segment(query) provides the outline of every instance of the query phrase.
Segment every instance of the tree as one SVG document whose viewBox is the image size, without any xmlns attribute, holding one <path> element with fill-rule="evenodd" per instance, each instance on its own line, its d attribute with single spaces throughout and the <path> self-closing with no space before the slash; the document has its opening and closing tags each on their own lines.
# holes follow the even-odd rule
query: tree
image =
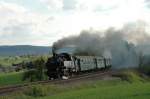
<svg viewBox="0 0 150 99">
<path fill-rule="evenodd" d="M 23 79 L 24 80 L 28 80 L 32 82 L 33 81 L 41 80 L 39 81 L 46 79 L 45 70 L 45 65 L 46 61 L 45 61 L 44 57 L 39 57 L 39 58 L 35 60 L 31 63 L 33 63 L 33 69 L 29 70 L 26 72 L 25 73 Z"/>
</svg>

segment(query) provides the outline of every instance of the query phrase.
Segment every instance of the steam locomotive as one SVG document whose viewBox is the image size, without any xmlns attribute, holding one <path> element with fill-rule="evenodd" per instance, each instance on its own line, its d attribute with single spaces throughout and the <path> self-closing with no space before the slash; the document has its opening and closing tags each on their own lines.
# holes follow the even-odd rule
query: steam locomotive
<svg viewBox="0 0 150 99">
<path fill-rule="evenodd" d="M 103 69 L 107 69 L 111 67 L 111 59 L 109 58 L 100 57 L 96 56 L 73 56 L 67 53 L 61 53 L 59 54 L 53 53 L 53 56 L 49 58 L 46 64 L 47 72 L 48 77 L 49 75 L 49 79 L 55 79 L 60 78 L 67 79 L 73 75 L 78 74 L 84 72 L 95 71 Z"/>
</svg>

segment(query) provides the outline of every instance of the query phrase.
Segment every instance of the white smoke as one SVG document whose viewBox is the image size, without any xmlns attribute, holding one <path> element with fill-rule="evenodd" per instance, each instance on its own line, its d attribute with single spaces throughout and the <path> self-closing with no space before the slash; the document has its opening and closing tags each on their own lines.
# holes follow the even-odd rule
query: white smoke
<svg viewBox="0 0 150 99">
<path fill-rule="evenodd" d="M 83 31 L 77 36 L 72 36 L 64 38 L 61 39 L 56 42 L 55 42 L 53 46 L 57 49 L 62 48 L 68 46 L 75 46 L 75 54 L 86 55 L 95 55 L 107 57 L 112 58 L 112 62 L 113 66 L 118 68 L 125 67 L 131 67 L 138 66 L 138 56 L 139 46 L 147 44 L 150 39 L 150 37 L 146 31 L 146 27 L 145 24 L 140 21 L 135 23 L 125 25 L 122 29 L 119 29 L 117 30 L 113 28 L 110 28 L 103 32 L 99 31 L 89 30 L 91 31 Z M 145 51 L 143 50 L 145 49 L 140 47 L 140 51 Z M 101 34 L 106 34 L 103 36 L 101 36 Z"/>
<path fill-rule="evenodd" d="M 110 51 L 106 50 L 103 52 L 103 56 L 102 54 L 103 57 L 108 59 L 112 59 L 112 56 Z"/>
</svg>

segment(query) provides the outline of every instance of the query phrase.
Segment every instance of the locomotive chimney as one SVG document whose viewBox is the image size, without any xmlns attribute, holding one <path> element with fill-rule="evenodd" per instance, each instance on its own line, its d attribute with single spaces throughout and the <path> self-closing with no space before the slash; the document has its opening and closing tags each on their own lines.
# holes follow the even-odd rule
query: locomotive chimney
<svg viewBox="0 0 150 99">
<path fill-rule="evenodd" d="M 56 55 L 56 49 L 55 45 L 53 45 L 52 50 L 53 57 L 57 56 Z"/>
</svg>

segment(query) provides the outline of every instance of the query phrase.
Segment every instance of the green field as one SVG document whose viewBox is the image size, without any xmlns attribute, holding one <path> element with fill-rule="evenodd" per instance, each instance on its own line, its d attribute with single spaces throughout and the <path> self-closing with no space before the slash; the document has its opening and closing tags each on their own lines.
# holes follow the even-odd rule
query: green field
<svg viewBox="0 0 150 99">
<path fill-rule="evenodd" d="M 24 61 L 28 61 L 34 58 L 34 57 L 29 56 L 28 58 L 27 56 L 21 57 L 18 56 L 14 57 L 0 57 L 0 65 L 6 67 L 12 66 L 12 64 L 16 64 L 20 63 Z"/>
<path fill-rule="evenodd" d="M 3 73 L 0 74 L 0 86 L 4 86 L 4 85 L 14 85 L 14 84 L 20 84 L 23 83 L 22 78 L 23 78 L 23 72 L 22 71 L 21 72 Z M 25 82 L 25 81 L 24 82 Z"/>
<path fill-rule="evenodd" d="M 131 84 L 119 83 L 121 84 L 113 85 L 109 85 L 109 84 L 104 86 L 98 85 L 97 85 L 94 87 L 84 88 L 80 90 L 74 90 L 66 92 L 52 96 L 48 96 L 43 98 L 38 98 L 41 99 L 149 99 L 150 97 L 150 83 L 135 83 Z"/>
<path fill-rule="evenodd" d="M 36 90 L 35 88 L 31 95 L 38 95 L 36 96 L 30 96 L 22 94 L 18 95 L 18 93 L 16 96 L 16 94 L 12 96 L 4 96 L 0 98 L 1 99 L 21 99 L 19 98 L 26 99 L 149 99 L 150 97 L 150 84 L 149 82 L 139 83 L 130 83 L 122 81 L 96 81 L 98 82 L 87 84 L 83 84 L 80 86 L 75 86 L 70 88 L 55 87 L 57 88 L 52 87 L 48 90 L 43 90 L 43 88 L 39 88 L 40 91 L 34 91 Z M 43 95 L 47 95 L 46 96 L 42 96 Z M 40 95 L 42 95 L 41 96 L 37 96 Z M 46 85 L 45 88 L 47 87 Z M 47 92 L 42 92 L 45 91 Z M 44 87 L 43 85 L 42 87 Z"/>
<path fill-rule="evenodd" d="M 52 55 L 47 55 L 37 56 L 27 55 L 25 56 L 14 56 L 16 57 L 6 56 L 4 57 L 0 56 L 0 66 L 5 67 L 9 67 L 13 65 L 11 64 L 16 64 L 24 62 L 32 61 L 40 57 L 45 57 L 43 58 L 48 59 L 46 58 Z"/>
<path fill-rule="evenodd" d="M 121 75 L 124 79 L 120 78 L 122 79 L 105 80 L 101 80 L 82 82 L 75 84 L 71 85 L 67 84 L 63 85 L 32 85 L 25 89 L 23 92 L 15 93 L 9 96 L 6 96 L 0 97 L 0 99 L 42 99 L 150 99 L 150 84 L 149 79 L 145 79 L 138 75 L 137 73 L 133 72 L 125 72 L 122 74 Z"/>
<path fill-rule="evenodd" d="M 42 76 L 41 80 L 49 79 L 47 77 L 47 75 L 45 75 L 46 70 L 45 69 L 45 63 L 47 59 L 47 56 L 32 56 L 32 65 L 34 65 L 34 69 L 30 69 L 24 68 L 18 72 L 13 71 L 5 72 L 0 72 L 0 87 L 3 86 L 8 85 L 21 84 L 26 82 L 35 81 L 39 80 L 39 77 L 37 80 L 37 75 L 41 77 L 42 74 Z M 31 55 L 30 58 L 27 58 L 23 57 L 19 60 L 18 61 L 16 60 L 13 61 L 14 58 L 10 59 L 12 58 L 9 58 L 9 61 L 5 63 L 11 64 L 13 62 L 20 62 L 26 59 L 27 60 L 31 58 Z M 4 57 L 1 59 L 5 59 Z M 25 80 L 27 81 L 22 81 Z M 40 76 L 39 74 L 40 72 Z"/>
<path fill-rule="evenodd" d="M 30 80 L 29 79 L 23 80 L 25 73 L 25 71 L 19 71 L 21 72 L 17 72 L 5 73 L 0 73 L 0 87 L 6 86 L 9 85 L 14 85 L 26 83 L 30 83 Z M 44 80 L 47 80 L 48 78 L 45 74 L 44 76 Z M 34 78 L 34 75 L 33 77 L 34 81 L 36 81 L 38 80 Z"/>
</svg>

